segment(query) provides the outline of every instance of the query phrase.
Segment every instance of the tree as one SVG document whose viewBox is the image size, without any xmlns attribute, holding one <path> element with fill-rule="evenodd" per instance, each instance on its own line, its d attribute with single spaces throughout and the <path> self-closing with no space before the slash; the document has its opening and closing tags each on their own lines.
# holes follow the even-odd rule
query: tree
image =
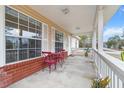
<svg viewBox="0 0 124 93">
<path fill-rule="evenodd" d="M 85 35 L 79 36 L 80 38 L 79 43 L 79 47 L 84 47 L 86 45 L 84 45 L 86 42 L 87 36 Z"/>
<path fill-rule="evenodd" d="M 116 49 L 120 47 L 119 45 L 120 37 L 117 35 L 114 36 L 109 38 L 107 42 L 106 43 L 107 47 L 110 48 L 115 48 Z"/>
</svg>

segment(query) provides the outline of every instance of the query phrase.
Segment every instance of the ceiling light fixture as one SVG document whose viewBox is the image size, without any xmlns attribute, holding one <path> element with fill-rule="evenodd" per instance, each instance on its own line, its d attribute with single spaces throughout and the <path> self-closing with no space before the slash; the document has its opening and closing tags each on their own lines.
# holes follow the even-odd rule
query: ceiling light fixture
<svg viewBox="0 0 124 93">
<path fill-rule="evenodd" d="M 60 10 L 65 14 L 65 15 L 69 13 L 70 12 L 69 8 L 64 8 Z"/>
<path fill-rule="evenodd" d="M 76 30 L 80 30 L 80 27 L 76 27 Z"/>
</svg>

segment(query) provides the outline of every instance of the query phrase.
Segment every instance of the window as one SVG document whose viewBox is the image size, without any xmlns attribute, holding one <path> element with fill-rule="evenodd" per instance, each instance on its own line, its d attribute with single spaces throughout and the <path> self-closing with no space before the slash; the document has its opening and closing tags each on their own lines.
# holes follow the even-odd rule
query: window
<svg viewBox="0 0 124 93">
<path fill-rule="evenodd" d="M 38 56 L 41 54 L 40 50 L 41 52 L 41 47 L 40 49 L 41 45 L 41 41 L 40 40 L 36 40 L 36 56 Z"/>
<path fill-rule="evenodd" d="M 6 37 L 6 62 L 9 63 L 12 61 L 17 61 L 17 57 L 18 43 L 18 38 L 12 37 Z"/>
<path fill-rule="evenodd" d="M 6 63 L 8 63 L 12 62 L 17 61 L 17 50 L 6 50 Z"/>
<path fill-rule="evenodd" d="M 28 35 L 27 31 L 28 33 L 28 27 L 27 27 L 20 25 L 19 26 L 19 31 L 20 29 L 19 34 L 21 36 L 27 37 L 26 36 L 28 37 L 27 33 Z"/>
<path fill-rule="evenodd" d="M 18 23 L 18 12 L 8 7 L 6 7 L 5 10 L 5 18 L 6 20 L 10 20 L 10 21 Z"/>
<path fill-rule="evenodd" d="M 29 32 L 30 38 L 36 38 L 36 33 L 34 28 L 29 28 Z"/>
<path fill-rule="evenodd" d="M 12 37 L 8 37 L 10 36 L 6 37 L 6 49 L 17 49 L 18 47 L 18 38 Z"/>
<path fill-rule="evenodd" d="M 63 50 L 63 33 L 56 31 L 55 32 L 55 52 L 59 52 L 62 48 Z"/>
<path fill-rule="evenodd" d="M 29 48 L 35 48 L 35 40 L 33 39 L 29 39 Z"/>
<path fill-rule="evenodd" d="M 19 36 L 18 24 L 7 21 L 5 21 L 5 31 L 6 35 Z"/>
<path fill-rule="evenodd" d="M 36 21 L 34 19 L 30 18 L 29 19 L 29 27 L 34 28 L 35 28 L 35 25 Z"/>
<path fill-rule="evenodd" d="M 19 49 L 19 60 L 23 60 L 28 58 L 28 48 L 29 44 L 28 39 L 24 38 L 19 38 L 19 46 L 20 44 Z"/>
<path fill-rule="evenodd" d="M 36 40 L 36 48 L 40 48 L 41 46 L 41 41 L 40 40 Z"/>
<path fill-rule="evenodd" d="M 21 25 L 28 26 L 28 17 L 20 13 L 19 14 L 19 22 Z"/>
<path fill-rule="evenodd" d="M 20 49 L 19 52 L 19 60 L 23 60 L 28 58 L 28 49 Z"/>
<path fill-rule="evenodd" d="M 31 58 L 35 57 L 35 51 L 36 53 L 35 49 L 29 49 L 29 58 Z"/>
<path fill-rule="evenodd" d="M 38 21 L 37 21 L 34 19 L 23 14 L 8 7 L 5 7 L 5 24 L 6 46 L 6 63 L 9 63 L 30 58 L 32 58 L 36 57 L 41 56 L 41 45 L 42 39 L 41 41 L 42 31 L 42 23 Z"/>
<path fill-rule="evenodd" d="M 23 38 L 19 38 L 19 43 L 20 47 L 18 48 L 28 48 L 29 43 L 28 40 L 29 39 Z"/>
</svg>

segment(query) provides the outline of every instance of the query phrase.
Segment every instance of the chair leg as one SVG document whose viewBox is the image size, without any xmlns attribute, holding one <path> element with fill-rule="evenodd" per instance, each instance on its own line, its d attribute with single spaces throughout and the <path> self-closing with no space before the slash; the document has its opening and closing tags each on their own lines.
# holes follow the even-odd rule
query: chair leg
<svg viewBox="0 0 124 93">
<path fill-rule="evenodd" d="M 49 73 L 51 73 L 51 65 L 49 65 Z"/>
<path fill-rule="evenodd" d="M 62 60 L 60 60 L 60 65 L 62 68 L 63 63 L 62 65 Z"/>
<path fill-rule="evenodd" d="M 57 64 L 56 63 L 54 64 L 55 68 L 54 70 L 56 70 L 56 66 Z"/>
<path fill-rule="evenodd" d="M 64 64 L 65 63 L 65 59 L 62 59 L 62 64 Z"/>
</svg>

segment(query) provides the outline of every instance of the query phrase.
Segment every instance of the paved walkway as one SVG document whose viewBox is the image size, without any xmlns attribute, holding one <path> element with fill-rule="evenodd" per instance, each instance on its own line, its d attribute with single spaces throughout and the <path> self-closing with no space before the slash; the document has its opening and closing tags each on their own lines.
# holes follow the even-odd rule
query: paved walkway
<svg viewBox="0 0 124 93">
<path fill-rule="evenodd" d="M 36 73 L 15 83 L 8 87 L 13 88 L 89 88 L 91 85 L 92 80 L 91 82 L 91 80 L 95 78 L 96 74 L 94 70 L 94 67 L 92 62 L 90 62 L 89 58 L 86 58 L 82 56 L 75 56 L 71 57 L 68 57 L 68 58 L 65 63 L 64 62 L 62 69 L 60 65 L 57 66 L 57 70 L 52 72 L 49 75 L 48 68 L 45 69 L 45 71 L 40 71 Z"/>
</svg>

